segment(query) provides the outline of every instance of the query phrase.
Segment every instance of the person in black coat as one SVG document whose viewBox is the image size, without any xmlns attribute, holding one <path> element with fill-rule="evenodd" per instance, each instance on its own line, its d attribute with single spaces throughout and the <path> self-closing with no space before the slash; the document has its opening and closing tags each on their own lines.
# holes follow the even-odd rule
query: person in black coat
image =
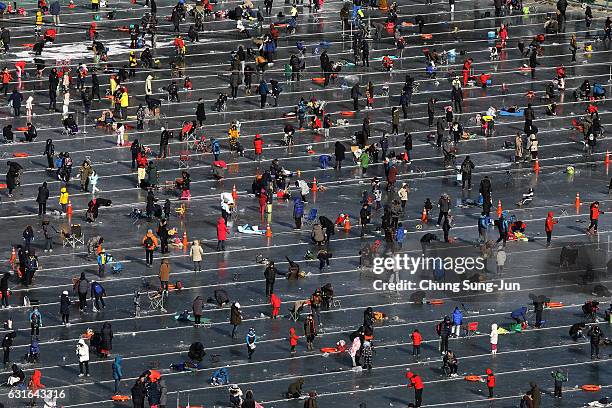
<svg viewBox="0 0 612 408">
<path fill-rule="evenodd" d="M 161 219 L 157 230 L 157 233 L 160 238 L 160 249 L 162 254 L 168 253 L 168 240 L 169 236 L 167 222 L 165 219 Z"/>
<path fill-rule="evenodd" d="M 146 215 L 148 219 L 151 219 L 153 215 L 156 198 L 155 197 L 152 189 L 149 189 L 146 200 Z"/>
<path fill-rule="evenodd" d="M 12 191 L 17 188 L 18 182 L 19 172 L 23 169 L 22 166 L 15 162 L 9 161 L 8 160 L 7 164 L 9 168 L 6 175 L 6 180 L 8 191 L 8 197 L 12 197 Z"/>
<path fill-rule="evenodd" d="M 48 77 L 49 87 L 49 110 L 57 110 L 56 102 L 57 98 L 57 88 L 59 83 L 59 79 L 57 69 L 53 68 L 50 72 Z"/>
<path fill-rule="evenodd" d="M 359 97 L 361 94 L 359 87 L 359 83 L 356 83 L 351 89 L 351 97 L 353 100 L 353 110 L 358 112 L 359 108 Z"/>
<path fill-rule="evenodd" d="M 14 134 L 12 130 L 12 124 L 9 124 L 3 128 L 3 133 L 2 131 L 3 137 L 6 143 L 12 143 L 14 140 Z"/>
<path fill-rule="evenodd" d="M 206 119 L 205 104 L 202 98 L 199 98 L 197 103 L 196 112 L 196 118 L 200 127 L 202 127 L 203 123 Z"/>
<path fill-rule="evenodd" d="M 276 277 L 277 271 L 276 266 L 275 268 L 274 262 L 270 262 L 267 268 L 265 269 L 264 274 L 265 279 L 266 283 L 266 297 L 269 298 L 274 291 L 274 285 Z"/>
<path fill-rule="evenodd" d="M 14 89 L 13 92 L 9 98 L 9 103 L 11 103 L 13 108 L 14 114 L 15 117 L 19 117 L 20 115 L 21 104 L 23 100 L 23 97 L 21 93 L 16 89 Z"/>
<path fill-rule="evenodd" d="M 337 169 L 341 169 L 341 164 L 345 157 L 346 148 L 345 147 L 340 141 L 336 141 L 335 143 L 334 152 L 336 162 L 335 163 L 334 168 Z"/>
<path fill-rule="evenodd" d="M 45 149 L 44 153 L 47 159 L 47 168 L 49 169 L 53 169 L 54 167 L 54 152 L 55 154 L 54 145 L 52 139 L 47 139 L 46 142 Z"/>
<path fill-rule="evenodd" d="M 49 190 L 47 186 L 47 182 L 43 182 L 43 183 L 38 189 L 38 194 L 36 200 L 38 204 L 38 216 L 46 214 L 46 205 L 49 198 Z"/>
<path fill-rule="evenodd" d="M 130 147 L 131 153 L 131 168 L 134 169 L 136 168 L 136 161 L 138 154 L 140 150 L 140 146 L 138 140 L 139 139 L 135 139 Z"/>
<path fill-rule="evenodd" d="M 531 70 L 531 78 L 534 79 L 535 77 L 535 72 L 536 68 L 539 63 L 537 60 L 537 53 L 535 49 L 531 52 L 529 59 L 529 66 Z"/>
<path fill-rule="evenodd" d="M 16 336 L 16 332 L 15 331 L 11 331 L 11 332 L 5 334 L 5 335 L 2 341 L 3 355 L 3 363 L 5 367 L 8 365 L 10 358 L 10 350 L 13 345 L 13 340 Z"/>
<path fill-rule="evenodd" d="M 144 403 L 146 395 L 146 391 L 145 378 L 141 376 L 136 381 L 134 385 L 131 389 L 131 393 L 132 397 L 133 405 L 134 408 L 144 408 Z"/>
<path fill-rule="evenodd" d="M 112 349 L 112 345 L 113 333 L 112 328 L 110 322 L 105 322 L 102 327 L 101 334 L 100 353 L 107 356 Z M 101 351 L 104 350 L 104 352 Z"/>
<path fill-rule="evenodd" d="M 0 280 L 0 293 L 2 297 L 2 307 L 7 307 L 9 306 L 8 299 L 8 282 L 11 276 L 10 273 L 6 272 Z M 6 360 L 5 363 L 6 365 Z"/>
<path fill-rule="evenodd" d="M 60 313 L 62 317 L 62 322 L 66 327 L 69 323 L 69 319 L 71 302 L 69 298 L 68 291 L 63 291 L 61 296 L 60 299 Z"/>
<path fill-rule="evenodd" d="M 319 216 L 319 221 L 321 225 L 325 230 L 326 242 L 329 242 L 331 236 L 335 234 L 335 224 L 328 218 L 324 216 Z"/>
</svg>

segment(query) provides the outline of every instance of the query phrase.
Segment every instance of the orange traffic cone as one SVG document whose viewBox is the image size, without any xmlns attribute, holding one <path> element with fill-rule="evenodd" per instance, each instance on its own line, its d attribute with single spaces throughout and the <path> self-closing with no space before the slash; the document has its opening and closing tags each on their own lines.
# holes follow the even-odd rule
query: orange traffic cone
<svg viewBox="0 0 612 408">
<path fill-rule="evenodd" d="M 534 165 L 534 171 L 535 173 L 539 173 L 540 169 L 539 161 L 537 158 Z"/>
<path fill-rule="evenodd" d="M 344 220 L 344 230 L 347 232 L 349 232 L 351 227 L 350 224 L 350 222 L 348 214 L 346 214 Z"/>
<path fill-rule="evenodd" d="M 313 182 L 313 184 L 311 188 L 311 191 L 314 192 L 318 191 L 317 183 L 316 178 L 317 177 L 314 177 Z"/>
<path fill-rule="evenodd" d="M 184 231 L 182 241 L 183 249 L 186 249 L 188 245 L 187 235 L 186 231 Z"/>
<path fill-rule="evenodd" d="M 610 163 L 610 157 L 609 157 L 610 155 L 609 150 L 606 150 L 604 161 L 604 164 L 609 165 Z"/>
<path fill-rule="evenodd" d="M 575 205 L 576 207 L 580 207 L 581 203 L 580 201 L 580 197 L 579 193 L 577 193 L 575 199 Z"/>
<path fill-rule="evenodd" d="M 67 214 L 70 218 L 71 217 L 73 213 L 73 210 L 72 205 L 70 200 L 67 205 Z"/>
<path fill-rule="evenodd" d="M 497 216 L 500 217 L 501 217 L 503 211 L 502 207 L 502 203 L 501 200 L 498 200 L 497 212 Z"/>
<path fill-rule="evenodd" d="M 421 220 L 423 223 L 427 223 L 428 221 L 427 210 L 424 208 L 423 207 L 422 213 Z"/>
<path fill-rule="evenodd" d="M 237 192 L 235 184 L 234 183 L 232 190 L 232 198 L 235 200 L 237 200 L 238 195 Z"/>
<path fill-rule="evenodd" d="M 269 238 L 272 237 L 272 233 L 271 228 L 269 223 L 268 222 L 266 229 L 265 236 Z"/>
</svg>

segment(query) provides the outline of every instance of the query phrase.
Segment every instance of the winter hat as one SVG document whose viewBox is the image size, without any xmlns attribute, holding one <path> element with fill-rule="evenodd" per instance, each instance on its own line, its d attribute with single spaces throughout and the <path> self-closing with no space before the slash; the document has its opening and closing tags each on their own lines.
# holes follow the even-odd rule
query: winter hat
<svg viewBox="0 0 612 408">
<path fill-rule="evenodd" d="M 486 374 L 488 375 L 492 375 L 493 373 L 491 369 L 489 368 L 486 369 Z"/>
<path fill-rule="evenodd" d="M 241 307 L 239 303 L 237 302 L 234 303 L 234 304 L 236 308 L 240 309 Z"/>
<path fill-rule="evenodd" d="M 63 290 L 62 295 L 68 295 L 69 294 L 68 291 L 64 291 Z"/>
</svg>

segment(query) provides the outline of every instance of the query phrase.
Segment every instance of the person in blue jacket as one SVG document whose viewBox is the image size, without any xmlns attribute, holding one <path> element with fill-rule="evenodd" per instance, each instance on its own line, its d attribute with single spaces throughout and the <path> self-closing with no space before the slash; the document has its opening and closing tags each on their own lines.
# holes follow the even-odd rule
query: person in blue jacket
<svg viewBox="0 0 612 408">
<path fill-rule="evenodd" d="M 119 388 L 120 382 L 123 376 L 122 368 L 121 363 L 122 365 L 122 357 L 118 355 L 116 355 L 114 361 L 112 365 L 112 369 L 114 382 L 114 394 L 117 395 L 119 394 Z"/>
<path fill-rule="evenodd" d="M 461 326 L 463 321 L 463 315 L 459 308 L 460 307 L 455 307 L 455 308 L 452 314 L 452 322 L 453 324 L 452 329 L 452 333 L 453 337 L 459 337 L 460 335 Z"/>
<path fill-rule="evenodd" d="M 262 79 L 260 83 L 258 88 L 259 94 L 261 98 L 260 103 L 260 108 L 262 109 L 265 107 L 269 90 L 267 83 Z"/>
<path fill-rule="evenodd" d="M 217 161 L 219 160 L 219 156 L 221 152 L 220 144 L 218 140 L 213 138 L 212 140 L 211 138 L 211 149 L 214 156 L 214 160 Z"/>
<path fill-rule="evenodd" d="M 515 320 L 517 324 L 522 324 L 523 322 L 527 323 L 526 312 L 527 314 L 527 307 L 524 306 L 520 308 L 515 310 L 511 313 L 511 318 Z"/>
<path fill-rule="evenodd" d="M 295 223 L 295 228 L 293 228 L 297 230 L 301 229 L 302 223 L 302 218 L 304 214 L 304 206 L 303 202 L 300 197 L 296 197 L 295 199 L 294 197 L 294 202 L 293 215 Z"/>
<path fill-rule="evenodd" d="M 257 336 L 256 336 L 254 328 L 250 328 L 246 336 L 246 342 L 248 353 L 248 359 L 252 361 L 252 356 L 255 350 L 256 346 Z"/>
</svg>

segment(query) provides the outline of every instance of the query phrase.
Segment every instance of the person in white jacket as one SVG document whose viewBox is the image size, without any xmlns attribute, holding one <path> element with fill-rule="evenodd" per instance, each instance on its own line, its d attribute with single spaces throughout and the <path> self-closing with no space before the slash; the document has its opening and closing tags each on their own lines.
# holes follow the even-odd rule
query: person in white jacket
<svg viewBox="0 0 612 408">
<path fill-rule="evenodd" d="M 353 367 L 357 366 L 356 356 L 361 347 L 361 341 L 359 336 L 356 336 L 353 341 L 351 346 L 348 351 L 350 356 L 351 356 L 352 360 Z"/>
<path fill-rule="evenodd" d="M 122 123 L 118 123 L 116 127 L 115 133 L 117 138 L 116 141 L 117 146 L 123 146 L 124 139 L 125 129 L 124 125 Z"/>
<path fill-rule="evenodd" d="M 497 354 L 498 334 L 498 327 L 496 323 L 493 323 L 491 326 L 490 340 L 491 348 L 491 352 L 492 356 Z"/>
<path fill-rule="evenodd" d="M 33 103 L 33 96 L 30 95 L 26 101 L 26 112 L 27 120 L 30 121 L 32 117 Z"/>
<path fill-rule="evenodd" d="M 84 339 L 80 339 L 76 347 L 76 354 L 79 360 L 79 377 L 89 376 L 89 365 L 88 367 L 89 359 L 89 347 L 86 343 Z"/>
</svg>

